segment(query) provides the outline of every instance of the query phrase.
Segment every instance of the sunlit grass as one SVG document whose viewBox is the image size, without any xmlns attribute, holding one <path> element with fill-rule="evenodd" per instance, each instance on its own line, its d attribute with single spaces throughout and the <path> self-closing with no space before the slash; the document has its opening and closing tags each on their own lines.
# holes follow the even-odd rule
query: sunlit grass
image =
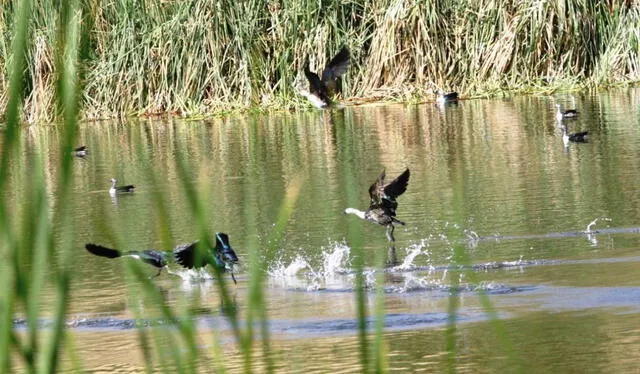
<svg viewBox="0 0 640 374">
<path fill-rule="evenodd" d="M 196 116 L 257 107 L 289 107 L 308 104 L 292 91 L 292 85 L 306 60 L 318 71 L 344 43 L 351 48 L 353 63 L 344 80 L 345 96 L 355 100 L 430 100 L 434 89 L 457 90 L 473 97 L 500 94 L 507 90 L 525 92 L 605 86 L 639 80 L 640 8 L 637 3 L 624 1 L 502 2 L 483 0 L 448 0 L 435 2 L 377 1 L 321 2 L 310 0 L 282 1 L 254 0 L 241 2 L 196 0 L 131 2 L 119 0 L 105 3 L 90 1 L 81 2 L 83 26 L 89 29 L 82 41 L 86 76 L 82 83 L 82 115 L 86 118 L 97 118 L 165 114 Z M 32 16 L 31 41 L 25 45 L 26 67 L 23 118 L 32 121 L 50 121 L 56 119 L 56 62 L 58 19 L 56 1 L 40 1 Z M 9 46 L 17 21 L 17 0 L 4 2 L 0 8 L 0 66 L 9 66 L 14 59 Z M 9 74 L 0 76 L 0 103 L 6 103 L 10 95 L 5 95 Z"/>
</svg>

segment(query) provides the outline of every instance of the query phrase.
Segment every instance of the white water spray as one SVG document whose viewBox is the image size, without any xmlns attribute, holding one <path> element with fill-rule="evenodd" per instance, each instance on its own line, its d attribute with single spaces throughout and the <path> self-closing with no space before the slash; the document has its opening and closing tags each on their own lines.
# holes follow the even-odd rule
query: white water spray
<svg viewBox="0 0 640 374">
<path fill-rule="evenodd" d="M 281 260 L 275 263 L 268 271 L 270 278 L 284 287 L 301 288 L 311 291 L 329 288 L 345 288 L 350 286 L 345 285 L 345 274 L 350 271 L 350 248 L 343 242 L 331 244 L 328 249 L 322 252 L 322 264 L 320 269 L 313 269 L 309 260 L 301 255 L 296 256 L 288 265 Z M 301 274 L 302 269 L 309 269 L 306 273 Z"/>
<path fill-rule="evenodd" d="M 404 259 L 402 264 L 398 265 L 393 269 L 402 270 L 410 270 L 416 267 L 414 263 L 415 258 L 419 255 L 424 254 L 430 257 L 430 253 L 424 249 L 428 247 L 428 243 L 423 240 L 420 243 L 414 244 L 407 248 L 407 254 Z"/>
<path fill-rule="evenodd" d="M 585 232 L 587 234 L 587 238 L 590 242 L 593 247 L 595 247 L 598 245 L 598 241 L 596 235 L 592 230 L 592 227 L 596 225 L 599 220 L 610 222 L 612 221 L 612 219 L 607 217 L 600 217 L 596 218 L 587 225 Z"/>
<path fill-rule="evenodd" d="M 200 268 L 198 269 L 181 269 L 173 271 L 167 270 L 169 274 L 176 275 L 180 277 L 183 281 L 187 283 L 197 283 L 205 281 L 213 280 L 215 277 L 204 268 Z"/>
</svg>

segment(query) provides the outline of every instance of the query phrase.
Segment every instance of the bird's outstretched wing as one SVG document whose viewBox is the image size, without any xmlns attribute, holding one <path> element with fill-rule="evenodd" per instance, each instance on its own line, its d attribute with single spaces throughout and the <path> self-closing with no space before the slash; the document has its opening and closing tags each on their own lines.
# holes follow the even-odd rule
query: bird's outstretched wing
<svg viewBox="0 0 640 374">
<path fill-rule="evenodd" d="M 392 200 L 399 196 L 405 192 L 407 188 L 410 174 L 408 167 L 402 174 L 397 177 L 383 188 L 384 192 L 384 198 Z"/>
<path fill-rule="evenodd" d="M 326 66 L 322 74 L 322 80 L 325 84 L 330 83 L 334 81 L 341 76 L 346 72 L 350 65 L 350 53 L 347 47 L 343 46 L 341 50 L 330 61 Z"/>
<path fill-rule="evenodd" d="M 450 101 L 457 101 L 459 98 L 459 96 L 457 92 L 451 92 L 444 95 L 445 100 Z"/>
<path fill-rule="evenodd" d="M 304 71 L 306 77 L 309 83 L 309 91 L 314 94 L 320 96 L 323 100 L 327 95 L 327 88 L 325 84 L 321 80 L 316 73 L 310 71 L 308 61 Z"/>
<path fill-rule="evenodd" d="M 208 259 L 209 255 L 204 250 L 200 254 L 199 247 L 199 240 L 194 242 L 180 245 L 174 248 L 173 253 L 177 263 L 188 269 L 196 268 L 200 268 L 207 265 L 209 263 Z"/>
<path fill-rule="evenodd" d="M 383 170 L 377 179 L 369 188 L 369 195 L 371 199 L 371 204 L 378 204 L 381 200 L 384 194 L 384 182 L 386 174 L 384 168 Z"/>
</svg>

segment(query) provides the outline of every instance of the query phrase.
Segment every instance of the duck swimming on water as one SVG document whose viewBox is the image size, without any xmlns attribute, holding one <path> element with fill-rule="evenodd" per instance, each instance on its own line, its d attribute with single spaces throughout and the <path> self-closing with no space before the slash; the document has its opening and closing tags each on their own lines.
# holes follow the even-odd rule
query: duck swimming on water
<svg viewBox="0 0 640 374">
<path fill-rule="evenodd" d="M 408 167 L 403 173 L 387 184 L 385 184 L 385 170 L 383 170 L 379 177 L 369 188 L 370 204 L 367 210 L 363 211 L 353 208 L 347 208 L 343 213 L 355 215 L 362 219 L 381 225 L 386 226 L 387 230 L 386 233 L 388 240 L 392 243 L 396 241 L 393 235 L 395 225 L 404 225 L 406 224 L 396 218 L 397 203 L 396 198 L 405 192 L 407 188 L 410 174 Z"/>
<path fill-rule="evenodd" d="M 588 143 L 588 131 L 584 131 L 575 133 L 569 133 L 566 123 L 561 126 L 562 130 L 563 142 L 567 148 L 570 142 L 581 143 Z"/>
<path fill-rule="evenodd" d="M 109 188 L 109 193 L 113 196 L 114 196 L 118 194 L 129 193 L 133 193 L 135 189 L 135 185 L 116 186 L 116 179 L 112 178 L 111 181 L 112 185 L 110 189 Z"/>
<path fill-rule="evenodd" d="M 457 92 L 453 92 L 447 93 L 441 90 L 437 90 L 436 104 L 441 105 L 443 105 L 447 103 L 457 103 L 459 98 L 459 96 Z"/>
<path fill-rule="evenodd" d="M 557 107 L 556 114 L 556 120 L 560 122 L 564 119 L 572 119 L 577 117 L 579 113 L 576 109 L 571 109 L 563 111 L 560 104 L 556 104 L 556 109 Z"/>
<path fill-rule="evenodd" d="M 223 272 L 230 271 L 232 280 L 237 284 L 233 271 L 234 265 L 238 263 L 238 258 L 235 252 L 229 243 L 229 238 L 227 234 L 219 232 L 215 234 L 216 244 L 212 249 L 209 245 L 206 253 L 198 254 L 198 246 L 199 241 L 178 245 L 170 252 L 151 249 L 139 251 L 132 251 L 122 252 L 118 250 L 91 243 L 86 244 L 85 248 L 91 253 L 98 256 L 110 258 L 127 257 L 136 258 L 159 269 L 155 277 L 159 276 L 162 270 L 167 266 L 170 261 L 173 261 L 188 269 L 199 268 L 209 265 Z"/>
<path fill-rule="evenodd" d="M 309 62 L 307 61 L 304 72 L 309 84 L 309 91 L 302 89 L 298 89 L 299 93 L 311 101 L 311 103 L 319 109 L 324 109 L 330 107 L 333 103 L 331 97 L 336 92 L 337 80 L 346 72 L 350 65 L 350 53 L 347 47 L 343 46 L 341 50 L 330 61 L 325 67 L 320 78 L 317 73 L 310 71 Z"/>
<path fill-rule="evenodd" d="M 86 146 L 79 146 L 72 151 L 72 155 L 76 156 L 81 158 L 86 156 L 88 154 L 88 150 Z"/>
</svg>

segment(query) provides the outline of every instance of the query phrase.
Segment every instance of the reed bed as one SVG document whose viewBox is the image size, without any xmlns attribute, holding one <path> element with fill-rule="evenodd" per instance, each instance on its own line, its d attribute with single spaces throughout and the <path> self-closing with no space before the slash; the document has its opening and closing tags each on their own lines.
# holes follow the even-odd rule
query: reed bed
<svg viewBox="0 0 640 374">
<path fill-rule="evenodd" d="M 294 94 L 291 84 L 302 79 L 300 72 L 307 59 L 317 71 L 344 43 L 351 48 L 353 65 L 343 82 L 344 95 L 356 102 L 371 100 L 425 100 L 437 88 L 458 90 L 469 96 L 490 95 L 508 91 L 554 90 L 590 87 L 639 81 L 640 2 L 624 0 L 592 2 L 579 0 L 551 1 L 442 0 L 438 1 L 376 0 L 329 1 L 291 0 L 208 1 L 204 0 L 135 2 L 123 0 L 107 2 L 84 0 L 80 2 L 84 35 L 81 42 L 85 71 L 81 84 L 83 118 L 90 119 L 136 115 L 174 114 L 184 116 L 196 116 L 237 109 L 273 107 L 287 108 L 304 102 Z M 55 102 L 57 68 L 55 59 L 60 11 L 58 1 L 42 0 L 34 10 L 29 26 L 30 42 L 25 46 L 26 68 L 24 80 L 22 118 L 31 122 L 55 120 L 60 114 Z M 10 66 L 14 56 L 10 48 L 15 31 L 17 0 L 9 0 L 0 5 L 0 65 L 4 70 L 0 78 L 0 105 L 6 107 Z"/>
</svg>

